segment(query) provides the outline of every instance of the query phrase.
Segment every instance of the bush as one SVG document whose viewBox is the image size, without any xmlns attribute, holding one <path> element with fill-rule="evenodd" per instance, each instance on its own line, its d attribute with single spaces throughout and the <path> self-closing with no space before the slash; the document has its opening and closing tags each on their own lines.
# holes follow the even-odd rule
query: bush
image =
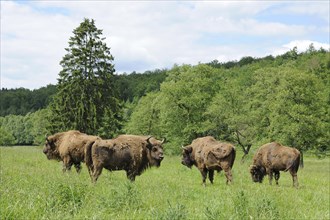
<svg viewBox="0 0 330 220">
<path fill-rule="evenodd" d="M 0 127 L 0 134 L 1 132 L 0 141 L 0 146 L 10 146 L 15 144 L 15 139 L 13 135 L 9 132 L 4 129 L 5 128 Z"/>
</svg>

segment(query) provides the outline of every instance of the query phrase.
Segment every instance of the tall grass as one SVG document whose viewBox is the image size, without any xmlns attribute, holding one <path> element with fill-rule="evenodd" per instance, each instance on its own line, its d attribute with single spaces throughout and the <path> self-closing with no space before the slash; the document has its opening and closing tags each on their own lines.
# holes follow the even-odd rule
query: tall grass
<svg viewBox="0 0 330 220">
<path fill-rule="evenodd" d="M 239 154 L 233 168 L 234 183 L 227 187 L 225 177 L 222 173 L 215 175 L 215 180 L 213 186 L 207 181 L 207 186 L 203 187 L 200 173 L 195 168 L 189 169 L 180 164 L 180 157 L 165 157 L 160 168 L 153 168 L 148 170 L 136 179 L 134 183 L 128 181 L 123 171 L 111 172 L 104 170 L 95 186 L 91 182 L 85 165 L 79 175 L 74 171 L 63 174 L 61 170 L 61 163 L 54 161 L 48 161 L 42 153 L 42 147 L 13 147 L 11 148 L 1 148 L 0 219 L 165 219 L 281 219 L 329 219 L 330 189 L 330 161 L 328 157 L 321 160 L 311 157 L 305 157 L 305 168 L 298 171 L 299 189 L 292 188 L 292 180 L 289 173 L 281 173 L 279 185 L 270 186 L 267 179 L 261 184 L 252 182 L 248 170 L 251 159 L 242 165 L 239 160 L 241 155 Z"/>
</svg>

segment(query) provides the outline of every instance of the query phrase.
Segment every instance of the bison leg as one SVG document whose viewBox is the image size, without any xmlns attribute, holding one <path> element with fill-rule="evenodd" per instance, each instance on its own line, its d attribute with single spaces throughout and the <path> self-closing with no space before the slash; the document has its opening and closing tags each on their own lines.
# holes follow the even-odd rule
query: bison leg
<svg viewBox="0 0 330 220">
<path fill-rule="evenodd" d="M 272 185 L 273 173 L 272 169 L 271 171 L 270 169 L 268 173 L 269 177 L 269 184 Z"/>
<path fill-rule="evenodd" d="M 277 184 L 278 186 L 278 182 L 280 177 L 280 172 L 278 171 L 274 171 L 275 175 L 276 186 Z"/>
<path fill-rule="evenodd" d="M 298 188 L 299 184 L 298 183 L 297 173 L 295 171 L 291 170 L 290 169 L 290 173 L 292 176 L 293 182 L 293 186 L 296 188 Z"/>
<path fill-rule="evenodd" d="M 63 172 L 70 171 L 73 164 L 70 157 L 68 156 L 67 156 L 63 158 L 63 166 L 62 170 Z"/>
<path fill-rule="evenodd" d="M 103 166 L 96 166 L 94 169 L 92 176 L 92 182 L 95 183 L 96 183 L 96 180 L 97 182 L 99 176 L 100 176 L 102 172 Z"/>
<path fill-rule="evenodd" d="M 134 182 L 135 181 L 135 177 L 136 177 L 135 173 L 133 172 L 126 171 L 127 178 L 131 181 Z"/>
<path fill-rule="evenodd" d="M 227 179 L 226 184 L 231 184 L 233 179 L 232 177 L 232 173 L 230 168 L 229 167 L 225 169 L 224 170 L 226 178 Z"/>
<path fill-rule="evenodd" d="M 131 174 L 132 175 L 128 175 L 127 178 L 132 182 L 136 181 L 135 180 L 135 175 Z"/>
<path fill-rule="evenodd" d="M 214 170 L 209 170 L 208 176 L 211 183 L 212 184 L 213 184 L 214 176 Z"/>
<path fill-rule="evenodd" d="M 93 172 L 94 172 L 94 168 L 93 165 L 87 165 L 88 171 L 91 178 L 92 178 Z"/>
<path fill-rule="evenodd" d="M 205 188 L 206 184 L 206 180 L 208 171 L 205 167 L 205 169 L 201 169 L 200 171 L 202 176 L 202 183 Z"/>
<path fill-rule="evenodd" d="M 74 164 L 77 174 L 78 173 L 80 173 L 81 169 L 81 163 L 78 163 Z"/>
</svg>

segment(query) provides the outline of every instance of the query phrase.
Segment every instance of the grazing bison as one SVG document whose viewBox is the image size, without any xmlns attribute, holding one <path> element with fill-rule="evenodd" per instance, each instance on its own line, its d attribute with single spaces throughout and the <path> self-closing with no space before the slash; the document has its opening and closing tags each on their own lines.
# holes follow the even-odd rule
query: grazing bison
<svg viewBox="0 0 330 220">
<path fill-rule="evenodd" d="M 128 179 L 134 181 L 136 176 L 139 176 L 146 168 L 153 166 L 159 167 L 164 157 L 162 145 L 165 141 L 160 141 L 154 138 L 145 136 L 129 135 L 121 135 L 116 138 L 107 140 L 97 140 L 93 145 L 86 148 L 86 164 L 88 167 L 92 182 L 96 182 L 104 167 L 110 171 L 117 170 L 125 170 Z"/>
<path fill-rule="evenodd" d="M 54 160 L 63 161 L 63 172 L 71 170 L 72 165 L 76 166 L 75 167 L 77 172 L 79 173 L 81 169 L 81 162 L 84 162 L 85 147 L 94 143 L 95 139 L 96 140 L 100 138 L 96 136 L 91 136 L 80 132 L 76 130 L 72 130 L 65 132 L 57 133 L 53 135 L 46 137 L 46 140 L 43 152 L 49 160 L 54 159 Z"/>
<path fill-rule="evenodd" d="M 269 183 L 272 184 L 273 172 L 275 175 L 275 181 L 278 186 L 278 181 L 280 177 L 280 171 L 285 171 L 285 172 L 289 170 L 292 176 L 293 180 L 293 186 L 298 187 L 297 171 L 298 171 L 300 160 L 300 153 L 297 149 L 284 146 L 276 142 L 272 142 L 264 145 L 260 147 L 254 156 L 253 161 L 253 165 L 250 166 L 250 171 L 252 178 L 253 182 L 262 182 L 265 175 L 269 175 Z"/>
<path fill-rule="evenodd" d="M 194 165 L 198 168 L 201 173 L 204 187 L 208 173 L 209 180 L 213 184 L 214 174 L 214 170 L 218 171 L 224 170 L 227 180 L 227 184 L 232 182 L 232 174 L 231 170 L 235 160 L 236 152 L 235 148 L 232 144 L 220 142 L 210 136 L 198 138 L 193 141 L 190 145 L 183 148 L 182 156 L 182 164 L 190 168 Z"/>
</svg>

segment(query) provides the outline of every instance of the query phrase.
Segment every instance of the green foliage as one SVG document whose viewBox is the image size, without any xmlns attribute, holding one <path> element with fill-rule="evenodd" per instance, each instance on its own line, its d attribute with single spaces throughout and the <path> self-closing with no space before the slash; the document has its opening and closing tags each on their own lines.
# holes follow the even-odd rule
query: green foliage
<svg viewBox="0 0 330 220">
<path fill-rule="evenodd" d="M 13 115 L 25 115 L 30 112 L 34 112 L 47 107 L 56 91 L 56 86 L 52 85 L 48 85 L 39 89 L 34 90 L 24 89 L 26 88 L 10 89 L 2 88 L 0 91 L 0 116 L 4 116 L 12 114 Z"/>
<path fill-rule="evenodd" d="M 330 90 L 330 71 L 328 63 L 329 52 L 309 50 L 304 53 L 299 54 L 295 48 L 286 54 L 276 57 L 266 57 L 262 59 L 256 59 L 249 57 L 242 58 L 237 65 L 227 68 L 215 60 L 207 65 L 200 64 L 196 66 L 185 65 L 175 66 L 169 71 L 166 79 L 162 84 L 159 92 L 148 94 L 139 101 L 132 111 L 131 117 L 124 127 L 125 131 L 165 136 L 168 141 L 166 153 L 175 154 L 180 152 L 180 146 L 189 143 L 194 139 L 201 136 L 212 135 L 219 139 L 229 141 L 241 146 L 246 153 L 251 145 L 257 146 L 272 141 L 278 141 L 285 145 L 295 147 L 302 151 L 313 150 L 324 153 L 329 150 L 330 130 L 329 110 Z"/>
<path fill-rule="evenodd" d="M 0 129 L 1 136 L 0 137 L 0 146 L 10 146 L 15 144 L 15 139 L 13 135 L 9 132 L 6 130 L 1 126 Z"/>
<path fill-rule="evenodd" d="M 0 147 L 1 165 L 0 204 L 0 219 L 236 219 L 330 219 L 329 204 L 330 186 L 329 177 L 330 169 L 329 165 L 330 161 L 329 157 L 320 160 L 307 154 L 305 156 L 305 168 L 298 171 L 299 189 L 292 187 L 292 178 L 288 172 L 282 172 L 278 186 L 270 186 L 266 180 L 263 184 L 253 183 L 248 168 L 250 163 L 235 163 L 233 169 L 234 182 L 230 186 L 225 184 L 226 180 L 223 173 L 215 175 L 214 185 L 207 182 L 206 187 L 202 186 L 201 175 L 196 168 L 189 169 L 180 164 L 181 157 L 175 156 L 166 156 L 160 167 L 147 170 L 132 183 L 127 179 L 124 171 L 108 172 L 104 170 L 97 184 L 92 184 L 85 165 L 79 175 L 74 172 L 62 174 L 60 162 L 47 160 L 40 147 Z M 242 157 L 242 152 L 238 150 L 238 157 Z"/>
<path fill-rule="evenodd" d="M 179 153 L 181 145 L 204 133 L 204 128 L 205 118 L 204 114 L 211 99 L 217 88 L 217 84 L 213 83 L 218 79 L 217 70 L 205 65 L 199 65 L 195 67 L 187 65 L 176 66 L 169 71 L 166 80 L 162 83 L 160 91 L 156 93 L 149 93 L 139 101 L 132 114 L 130 120 L 125 127 L 125 131 L 129 133 L 149 134 L 160 137 L 167 136 L 173 147 L 167 147 L 167 153 Z"/>
<path fill-rule="evenodd" d="M 158 126 L 160 125 L 159 120 L 159 106 L 160 98 L 158 94 L 159 93 L 148 93 L 148 94 L 140 99 L 137 105 L 138 107 L 135 108 L 125 129 L 125 133 L 138 134 L 150 135 L 161 136 L 161 132 L 160 134 L 161 128 Z"/>
<path fill-rule="evenodd" d="M 250 115 L 249 105 L 251 100 L 249 96 L 245 95 L 247 90 L 251 84 L 251 76 L 255 68 L 247 67 L 235 69 L 229 72 L 225 72 L 226 78 L 223 80 L 216 82 L 221 85 L 219 89 L 208 106 L 206 114 L 208 119 L 208 126 L 214 136 L 222 140 L 225 140 L 244 145 L 248 145 L 252 143 L 252 140 L 256 133 L 254 129 L 255 118 Z"/>
<path fill-rule="evenodd" d="M 115 85 L 117 89 L 119 95 L 119 99 L 123 101 L 128 101 L 132 102 L 134 98 L 140 98 L 146 94 L 146 93 L 155 91 L 159 91 L 161 83 L 165 80 L 167 71 L 166 69 L 162 70 L 157 69 L 153 71 L 147 71 L 143 73 L 139 73 L 133 72 L 129 74 L 123 73 L 125 74 L 115 75 Z"/>
<path fill-rule="evenodd" d="M 323 84 L 315 76 L 301 72 L 296 72 L 292 71 L 282 71 L 283 75 L 281 79 L 281 89 L 277 95 L 277 102 L 274 106 L 273 113 L 274 113 L 272 122 L 270 126 L 271 134 L 278 140 L 302 150 L 306 150 L 317 144 L 317 139 L 321 137 L 323 131 L 321 122 L 322 114 L 325 110 L 326 106 L 322 105 L 322 99 L 321 95 L 323 90 L 325 89 Z"/>
<path fill-rule="evenodd" d="M 326 155 L 330 150 L 330 119 L 329 115 L 330 93 L 330 52 L 323 49 L 317 50 L 312 45 L 305 53 L 298 53 L 297 47 L 278 57 L 269 56 L 262 58 L 244 57 L 238 61 L 220 63 L 216 60 L 207 64 L 175 66 L 169 70 L 161 70 L 147 71 L 142 74 L 135 73 L 119 75 L 113 75 L 112 56 L 100 37 L 101 33 L 91 21 L 86 20 L 74 32 L 74 36 L 70 38 L 68 52 L 61 61 L 62 66 L 57 93 L 51 107 L 51 112 L 43 111 L 32 113 L 36 109 L 32 106 L 41 106 L 51 100 L 56 87 L 50 85 L 39 90 L 30 91 L 23 89 L 1 91 L 1 111 L 20 115 L 8 115 L 0 120 L 1 126 L 8 143 L 21 144 L 42 144 L 44 135 L 68 129 L 78 129 L 90 134 L 96 134 L 108 139 L 119 133 L 144 134 L 167 139 L 166 154 L 177 154 L 181 152 L 180 146 L 190 143 L 195 137 L 211 135 L 221 140 L 232 142 L 247 151 L 247 146 L 257 146 L 272 141 L 278 141 L 285 145 L 296 147 L 302 151 L 314 151 L 318 156 Z M 90 58 L 91 47 L 96 54 Z M 22 114 L 30 109 L 31 114 Z M 83 35 L 84 31 L 91 34 Z M 91 66 L 93 71 L 87 71 Z"/>
<path fill-rule="evenodd" d="M 101 38 L 102 31 L 96 28 L 94 20 L 84 19 L 80 26 L 73 31 L 74 35 L 69 41 L 69 48 L 66 48 L 67 53 L 60 62 L 62 69 L 59 75 L 58 86 L 58 91 L 51 105 L 50 131 L 54 132 L 72 129 L 76 129 L 89 134 L 96 134 L 101 130 L 103 137 L 110 137 L 119 130 L 120 107 L 119 102 L 116 96 L 115 89 L 113 82 L 114 65 L 112 63 L 114 57 L 110 54 L 110 50 L 103 41 L 106 38 Z"/>
<path fill-rule="evenodd" d="M 4 117 L 0 117 L 0 129 L 4 132 L 1 132 L 1 138 L 2 142 L 0 142 L 0 146 L 17 144 L 22 145 L 40 145 L 44 143 L 45 137 L 49 132 L 46 127 L 48 126 L 48 120 L 47 120 L 49 112 L 48 109 L 43 109 L 33 113 L 29 113 L 25 116 L 15 115 L 9 115 Z"/>
<path fill-rule="evenodd" d="M 196 137 L 206 134 L 205 126 L 206 118 L 205 113 L 212 98 L 220 86 L 216 83 L 219 77 L 217 70 L 206 65 L 201 64 L 195 67 L 187 65 L 180 66 L 176 66 L 170 71 L 166 80 L 161 86 L 160 95 L 160 120 L 162 131 L 170 141 L 173 147 L 173 152 L 181 152 L 180 148 L 182 144 L 186 144 Z"/>
<path fill-rule="evenodd" d="M 53 96 L 56 92 L 56 85 L 48 85 L 39 89 L 33 90 L 26 89 L 22 88 L 16 89 L 9 89 L 3 88 L 0 92 L 0 104 L 1 102 L 0 111 L 0 116 L 4 116 L 12 114 L 15 115 L 25 115 L 30 112 L 33 112 L 40 109 L 46 108 L 51 101 Z M 124 102 L 133 102 L 134 99 L 138 99 L 145 95 L 146 93 L 155 91 L 159 91 L 160 85 L 165 79 L 167 70 L 161 70 L 157 69 L 153 71 L 147 71 L 143 73 L 139 73 L 133 72 L 129 74 L 123 74 L 113 75 L 113 83 L 115 87 L 119 99 Z"/>
<path fill-rule="evenodd" d="M 259 134 L 267 138 L 265 141 L 269 141 L 276 140 L 284 144 L 295 147 L 303 151 L 310 149 L 319 145 L 318 140 L 326 135 L 324 128 L 325 124 L 322 121 L 326 116 L 325 112 L 327 107 L 324 102 L 323 93 L 325 90 L 324 82 L 312 74 L 301 71 L 295 70 L 292 65 L 287 65 L 279 68 L 261 69 L 256 72 L 255 76 L 255 83 L 249 88 L 249 94 L 255 98 L 251 102 L 251 114 L 258 118 L 263 123 L 257 123 Z"/>
<path fill-rule="evenodd" d="M 222 63 L 217 60 L 214 60 L 206 64 L 212 67 L 217 68 L 229 69 L 237 67 L 242 67 L 261 60 L 272 60 L 274 59 L 271 55 L 264 58 L 254 58 L 250 56 L 247 56 L 243 57 L 238 61 L 231 61 Z"/>
</svg>

